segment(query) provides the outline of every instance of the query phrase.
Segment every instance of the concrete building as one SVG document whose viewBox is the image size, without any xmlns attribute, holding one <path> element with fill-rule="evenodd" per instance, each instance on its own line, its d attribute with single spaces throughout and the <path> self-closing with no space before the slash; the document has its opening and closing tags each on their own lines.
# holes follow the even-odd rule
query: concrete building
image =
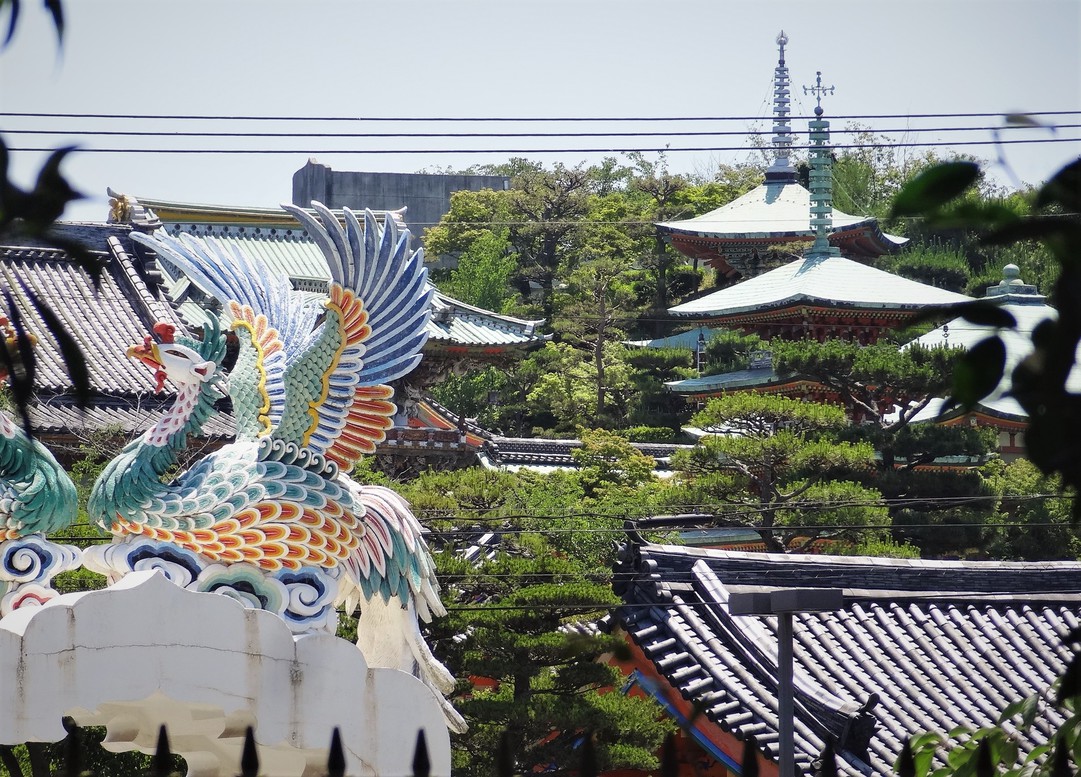
<svg viewBox="0 0 1081 777">
<path fill-rule="evenodd" d="M 395 211 L 405 208 L 404 219 L 415 238 L 422 240 L 425 229 L 434 225 L 449 211 L 451 194 L 459 190 L 478 191 L 484 189 L 505 190 L 511 185 L 508 176 L 454 175 L 415 173 L 390 173 L 335 171 L 311 158 L 306 165 L 295 173 L 292 182 L 292 202 L 303 207 L 316 200 L 332 208 L 369 209 Z"/>
</svg>

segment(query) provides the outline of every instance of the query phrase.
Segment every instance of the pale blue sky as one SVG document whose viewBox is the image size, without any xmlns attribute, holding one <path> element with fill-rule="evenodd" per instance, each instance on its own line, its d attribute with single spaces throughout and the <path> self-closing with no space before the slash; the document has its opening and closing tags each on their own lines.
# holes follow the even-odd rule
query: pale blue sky
<svg viewBox="0 0 1081 777">
<path fill-rule="evenodd" d="M 598 117 L 768 116 L 778 30 L 789 34 L 788 61 L 797 95 L 794 112 L 808 114 L 813 106 L 797 87 L 813 82 L 816 69 L 838 91 L 824 103 L 829 115 L 1081 110 L 1081 0 L 837 0 L 770 2 L 735 0 L 403 0 L 381 3 L 353 0 L 188 0 L 182 4 L 147 0 L 67 0 L 68 35 L 59 57 L 48 19 L 35 2 L 25 2 L 16 42 L 0 55 L 0 110 L 7 112 L 312 116 Z M 0 133 L 11 147 L 50 145 L 291 149 L 280 155 L 76 153 L 62 168 L 89 200 L 69 208 L 64 218 L 103 221 L 107 213 L 106 187 L 139 196 L 228 205 L 274 205 L 290 198 L 292 173 L 313 157 L 337 170 L 401 171 L 504 161 L 508 155 L 370 155 L 325 153 L 334 148 L 464 148 L 467 140 L 431 140 L 114 138 L 9 134 L 16 129 L 195 130 L 281 132 L 459 131 L 769 129 L 766 121 L 704 126 L 666 124 L 488 125 L 150 122 L 0 117 Z M 746 146 L 744 138 L 651 138 L 487 139 L 473 142 L 484 148 L 639 146 Z M 1081 151 L 1081 139 L 1067 143 L 1008 146 L 1005 156 L 1021 180 L 1037 184 Z M 675 171 L 706 172 L 718 161 L 745 161 L 749 152 L 668 153 Z M 25 186 L 45 154 L 15 152 L 12 174 Z M 604 154 L 519 155 L 572 165 Z M 876 129 L 904 128 L 903 119 L 864 120 Z M 961 138 L 961 134 L 910 133 L 908 140 Z M 958 120 L 909 121 L 908 127 L 956 125 Z M 1049 138 L 1048 132 L 1024 130 L 1008 137 Z M 1059 129 L 1057 138 L 1081 138 L 1081 129 Z M 993 159 L 992 147 L 961 149 Z M 989 133 L 965 133 L 969 139 L 990 139 Z M 1059 120 L 1081 125 L 1080 115 Z"/>
</svg>

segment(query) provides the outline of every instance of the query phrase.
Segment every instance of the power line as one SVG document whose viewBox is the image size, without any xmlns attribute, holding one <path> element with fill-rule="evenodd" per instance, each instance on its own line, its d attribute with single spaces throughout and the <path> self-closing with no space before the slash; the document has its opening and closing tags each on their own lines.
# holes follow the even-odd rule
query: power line
<svg viewBox="0 0 1081 777">
<path fill-rule="evenodd" d="M 115 137 L 160 137 L 265 138 L 327 138 L 350 139 L 395 138 L 558 138 L 581 137 L 677 137 L 742 136 L 759 138 L 773 136 L 773 131 L 739 130 L 684 131 L 584 132 L 407 132 L 346 133 L 338 132 L 248 132 L 169 130 L 68 130 L 46 129 L 5 129 L 1 133 L 11 135 L 49 135 Z M 1031 126 L 1009 125 L 1005 126 L 908 127 L 904 128 L 836 128 L 831 130 L 831 135 L 844 134 L 860 135 L 868 132 L 884 134 L 904 134 L 934 132 L 972 132 L 1014 130 L 1034 130 Z M 1054 126 L 1055 130 L 1080 128 L 1081 124 L 1059 124 Z M 789 135 L 800 135 L 799 131 L 793 130 Z M 773 148 L 762 147 L 767 152 Z"/>
<path fill-rule="evenodd" d="M 684 153 L 743 152 L 759 150 L 745 146 L 729 146 L 673 147 L 672 146 L 626 148 L 604 147 L 595 148 L 461 149 L 286 149 L 150 148 L 118 147 L 111 148 L 81 147 L 75 149 L 80 153 L 163 154 L 278 155 L 288 154 L 353 155 L 373 155 L 388 154 L 397 155 L 496 154 L 519 155 L 613 153 Z M 830 150 L 901 148 L 954 148 L 958 147 L 1074 143 L 1081 142 L 1081 137 L 1049 138 L 915 142 L 832 144 Z M 53 152 L 55 148 L 25 146 L 8 148 L 14 152 Z M 818 147 L 808 145 L 792 145 L 790 151 L 808 151 Z"/>
<path fill-rule="evenodd" d="M 691 122 L 772 121 L 773 117 L 765 115 L 746 116 L 603 117 L 548 117 L 530 116 L 516 117 L 499 116 L 481 117 L 449 116 L 422 117 L 392 116 L 388 117 L 368 116 L 279 116 L 172 114 L 129 114 L 38 112 L 6 112 L 0 112 L 0 117 L 131 120 L 212 121 L 337 122 L 445 122 L 464 123 L 509 122 L 553 123 L 562 122 Z M 1014 116 L 1081 116 L 1081 110 L 1066 111 L 982 112 L 929 113 L 921 114 L 844 114 L 826 117 L 832 120 L 992 118 L 1008 119 Z M 786 118 L 790 121 L 807 121 L 820 118 L 812 115 L 800 116 L 793 115 Z"/>
</svg>

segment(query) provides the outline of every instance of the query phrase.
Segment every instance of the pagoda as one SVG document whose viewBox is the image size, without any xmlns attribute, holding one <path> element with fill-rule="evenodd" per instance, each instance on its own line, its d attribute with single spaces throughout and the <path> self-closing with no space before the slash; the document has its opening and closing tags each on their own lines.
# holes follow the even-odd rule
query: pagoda
<svg viewBox="0 0 1081 777">
<path fill-rule="evenodd" d="M 799 183 L 797 171 L 791 162 L 790 79 L 785 57 L 786 35 L 782 30 L 777 39 L 779 59 L 774 78 L 774 161 L 765 173 L 765 182 L 750 192 L 717 209 L 690 219 L 656 223 L 660 235 L 681 253 L 716 270 L 719 283 L 753 277 L 785 262 L 787 254 L 777 246 L 795 243 L 811 243 L 818 234 L 807 218 L 811 193 Z M 828 241 L 846 256 L 862 262 L 868 262 L 903 245 L 907 239 L 882 233 L 875 218 L 847 214 L 831 208 Z"/>
<path fill-rule="evenodd" d="M 832 243 L 832 168 L 828 144 L 829 122 L 822 118 L 821 97 L 833 89 L 822 85 L 820 72 L 815 86 L 807 88 L 817 95 L 816 119 L 810 122 L 811 158 L 808 225 L 814 230 L 814 241 L 806 255 L 763 274 L 669 309 L 671 316 L 693 318 L 696 324 L 734 329 L 769 340 L 774 338 L 823 340 L 838 338 L 865 344 L 875 343 L 883 333 L 906 326 L 917 316 L 935 308 L 946 309 L 972 300 L 967 296 L 896 276 L 843 256 L 841 250 Z M 767 353 L 763 353 L 747 370 L 721 375 L 708 375 L 666 384 L 671 391 L 699 400 L 733 390 L 752 390 L 791 394 L 829 401 L 817 386 L 797 376 L 776 374 Z"/>
<path fill-rule="evenodd" d="M 829 123 L 822 118 L 821 96 L 833 89 L 822 85 L 820 72 L 815 86 L 807 88 L 818 95 L 815 120 L 810 122 L 811 164 L 806 222 L 814 238 L 809 251 L 803 256 L 763 274 L 669 309 L 671 316 L 693 318 L 697 324 L 741 330 L 767 339 L 840 338 L 871 344 L 885 331 L 901 328 L 929 308 L 947 307 L 971 300 L 963 295 L 900 277 L 843 256 L 840 248 L 833 243 L 832 170 L 828 145 Z M 766 224 L 770 229 L 783 225 Z"/>
</svg>

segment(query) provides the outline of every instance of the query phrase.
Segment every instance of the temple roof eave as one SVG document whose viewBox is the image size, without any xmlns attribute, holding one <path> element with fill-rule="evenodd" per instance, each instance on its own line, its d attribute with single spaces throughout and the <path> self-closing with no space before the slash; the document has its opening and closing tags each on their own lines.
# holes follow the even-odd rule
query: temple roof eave
<svg viewBox="0 0 1081 777">
<path fill-rule="evenodd" d="M 670 314 L 684 318 L 707 319 L 713 323 L 720 323 L 722 319 L 752 313 L 761 319 L 772 313 L 781 313 L 804 306 L 827 307 L 832 311 L 840 313 L 857 313 L 861 311 L 888 312 L 916 312 L 935 307 L 948 308 L 959 303 L 951 301 L 943 302 L 911 302 L 905 303 L 870 301 L 844 301 L 807 294 L 797 294 L 768 305 L 752 304 L 713 310 L 700 310 L 686 311 L 675 308 L 668 309 Z"/>
</svg>

